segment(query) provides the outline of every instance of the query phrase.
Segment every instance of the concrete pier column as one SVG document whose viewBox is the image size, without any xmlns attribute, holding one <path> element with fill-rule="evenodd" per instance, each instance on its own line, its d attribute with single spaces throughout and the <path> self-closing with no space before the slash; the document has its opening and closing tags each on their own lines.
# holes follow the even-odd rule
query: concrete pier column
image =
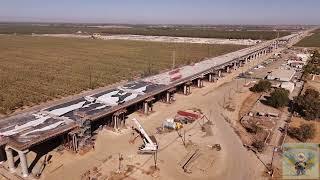
<svg viewBox="0 0 320 180">
<path fill-rule="evenodd" d="M 172 93 L 168 92 L 166 94 L 166 103 L 170 103 L 170 98 L 171 94 Z"/>
<path fill-rule="evenodd" d="M 209 77 L 208 81 L 211 82 L 212 82 L 212 73 L 209 73 L 209 75 L 208 79 Z"/>
<path fill-rule="evenodd" d="M 221 70 L 219 70 L 218 73 L 218 77 L 221 77 Z"/>
<path fill-rule="evenodd" d="M 118 129 L 118 116 L 114 115 L 113 114 L 114 128 L 114 129 Z"/>
<path fill-rule="evenodd" d="M 4 148 L 4 146 L 1 146 L 0 149 L 0 164 L 3 164 L 6 160 L 6 154 Z"/>
<path fill-rule="evenodd" d="M 24 177 L 28 177 L 29 175 L 28 169 L 28 165 L 26 155 L 26 153 L 29 151 L 27 150 L 23 151 L 17 151 L 19 155 L 20 159 L 21 166 L 22 172 L 22 176 Z"/>
<path fill-rule="evenodd" d="M 233 69 L 236 70 L 237 68 L 237 63 L 235 61 Z"/>
<path fill-rule="evenodd" d="M 239 67 L 242 67 L 243 66 L 243 62 L 241 60 L 239 63 Z"/>
<path fill-rule="evenodd" d="M 197 78 L 197 86 L 198 88 L 202 88 L 203 86 L 203 81 L 200 77 L 198 80 Z"/>
<path fill-rule="evenodd" d="M 148 102 L 144 102 L 144 114 L 148 114 L 149 107 Z"/>
<path fill-rule="evenodd" d="M 227 66 L 226 71 L 228 73 L 230 73 L 230 68 L 231 67 Z"/>
<path fill-rule="evenodd" d="M 10 147 L 6 146 L 5 148 L 5 152 L 7 157 L 7 161 L 9 169 L 10 172 L 13 173 L 14 173 L 16 169 L 14 164 L 13 151 Z"/>
<path fill-rule="evenodd" d="M 183 94 L 186 95 L 187 95 L 187 85 L 184 85 L 183 90 Z"/>
</svg>

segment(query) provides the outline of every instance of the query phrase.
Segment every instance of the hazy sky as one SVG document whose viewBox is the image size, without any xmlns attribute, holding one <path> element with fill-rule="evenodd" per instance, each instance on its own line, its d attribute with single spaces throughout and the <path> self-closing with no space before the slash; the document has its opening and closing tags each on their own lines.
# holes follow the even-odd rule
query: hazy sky
<svg viewBox="0 0 320 180">
<path fill-rule="evenodd" d="M 110 23 L 133 23 L 174 24 L 178 23 L 183 24 L 320 24 L 320 0 L 1 0 L 0 5 L 0 21 L 41 21 L 64 22 Z"/>
</svg>

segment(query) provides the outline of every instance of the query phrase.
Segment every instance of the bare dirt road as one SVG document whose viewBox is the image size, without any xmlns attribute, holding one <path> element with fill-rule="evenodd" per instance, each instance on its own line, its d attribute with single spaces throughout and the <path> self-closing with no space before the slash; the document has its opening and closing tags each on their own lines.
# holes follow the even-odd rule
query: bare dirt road
<svg viewBox="0 0 320 180">
<path fill-rule="evenodd" d="M 196 88 L 192 89 L 192 94 L 188 96 L 176 95 L 176 102 L 169 105 L 157 102 L 154 106 L 155 112 L 146 117 L 136 113 L 133 114 L 128 117 L 128 129 L 118 134 L 105 130 L 101 131 L 98 135 L 95 150 L 88 153 L 82 156 L 78 155 L 73 155 L 67 152 L 61 154 L 53 153 L 52 163 L 48 165 L 42 177 L 44 179 L 54 179 L 68 177 L 68 179 L 81 179 L 82 175 L 89 171 L 92 171 L 92 167 L 97 167 L 104 178 L 113 178 L 117 179 L 113 173 L 117 171 L 118 162 L 117 158 L 119 153 L 123 154 L 125 160 L 122 166 L 134 167 L 122 176 L 117 175 L 118 178 L 131 179 L 215 179 L 233 180 L 236 179 L 242 180 L 249 180 L 264 179 L 263 176 L 264 167 L 252 152 L 246 150 L 243 146 L 241 141 L 230 125 L 226 120 L 226 117 L 232 121 L 238 120 L 238 116 L 239 108 L 232 112 L 228 111 L 222 105 L 227 97 L 241 96 L 243 92 L 234 91 L 242 85 L 242 91 L 248 91 L 248 89 L 243 87 L 244 80 L 237 80 L 232 78 L 247 68 L 247 66 L 234 71 L 230 74 L 225 74 L 225 77 L 216 83 L 205 83 L 205 87 L 200 89 Z M 189 150 L 184 148 L 176 132 L 160 135 L 156 134 L 156 128 L 161 126 L 162 122 L 167 118 L 172 117 L 179 109 L 200 108 L 213 122 L 213 136 L 207 137 L 200 131 L 200 127 L 194 124 L 194 128 L 187 132 L 187 141 L 191 141 L 196 144 L 206 146 L 210 144 L 220 144 L 223 149 L 219 152 L 211 152 L 214 161 L 213 166 L 204 173 L 198 172 L 195 169 L 192 174 L 184 173 L 178 163 Z M 137 146 L 141 143 L 140 139 L 133 145 L 128 143 L 131 137 L 130 120 L 134 117 L 138 118 L 148 132 L 155 135 L 160 145 L 160 151 L 158 155 L 158 166 L 161 170 L 155 175 L 148 172 L 153 163 L 153 158 L 149 156 L 136 155 Z M 242 102 L 232 102 L 237 106 L 242 104 Z"/>
</svg>

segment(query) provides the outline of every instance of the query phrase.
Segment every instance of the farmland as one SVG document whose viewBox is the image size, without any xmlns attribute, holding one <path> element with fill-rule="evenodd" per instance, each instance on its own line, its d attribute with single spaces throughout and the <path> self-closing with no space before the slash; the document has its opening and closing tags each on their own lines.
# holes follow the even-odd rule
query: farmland
<svg viewBox="0 0 320 180">
<path fill-rule="evenodd" d="M 37 25 L 25 24 L 0 24 L 0 34 L 11 34 L 15 33 L 20 34 L 30 34 L 34 33 L 39 34 L 68 34 L 75 33 L 79 31 L 91 34 L 95 33 L 108 34 L 126 34 L 141 35 L 162 36 L 185 37 L 215 38 L 236 39 L 251 39 L 255 40 L 259 39 L 264 40 L 268 40 L 276 38 L 278 35 L 278 31 L 273 31 L 273 27 L 260 27 L 224 26 L 213 27 L 183 26 L 164 27 L 144 26 L 125 26 L 121 28 L 112 27 L 112 26 L 105 27 L 89 25 L 63 24 L 41 24 Z M 292 29 L 290 30 L 283 30 L 279 31 L 279 37 L 285 36 L 290 34 Z"/>
<path fill-rule="evenodd" d="M 121 28 L 123 29 L 117 28 L 118 29 L 112 28 L 108 29 L 105 29 L 101 32 L 107 34 L 128 34 L 141 35 L 162 36 L 185 37 L 191 37 L 212 38 L 235 39 L 255 39 L 253 40 L 259 39 L 268 40 L 273 39 L 277 37 L 277 32 L 273 31 L 245 31 L 247 30 L 235 31 L 218 30 L 210 29 L 178 29 L 178 30 L 170 28 L 131 28 L 127 29 Z M 279 32 L 279 36 L 283 36 L 291 34 L 288 32 Z"/>
<path fill-rule="evenodd" d="M 315 31 L 314 34 L 305 38 L 294 46 L 305 47 L 320 47 L 320 29 L 319 29 Z"/>
<path fill-rule="evenodd" d="M 172 58 L 172 52 L 176 50 L 176 64 L 181 65 L 198 61 L 208 56 L 213 57 L 240 49 L 247 46 L 229 45 L 216 45 L 159 43 L 151 42 L 126 41 L 112 40 L 108 41 L 87 39 L 43 37 L 0 35 L 0 113 L 4 114 L 8 114 L 19 108 L 26 106 L 32 106 L 42 102 L 78 93 L 82 91 L 111 84 L 119 81 L 141 76 L 141 74 L 149 75 L 171 67 Z"/>
</svg>

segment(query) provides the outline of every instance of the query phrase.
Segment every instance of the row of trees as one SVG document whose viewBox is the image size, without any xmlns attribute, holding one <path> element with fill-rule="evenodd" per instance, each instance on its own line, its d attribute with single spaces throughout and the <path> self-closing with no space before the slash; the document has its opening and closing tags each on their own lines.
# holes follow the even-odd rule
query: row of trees
<svg viewBox="0 0 320 180">
<path fill-rule="evenodd" d="M 318 51 L 314 51 L 313 55 L 310 60 L 307 64 L 303 69 L 304 69 L 304 75 L 305 77 L 309 75 L 310 74 L 320 74 L 320 53 Z"/>
<path fill-rule="evenodd" d="M 270 90 L 271 88 L 271 83 L 267 80 L 260 80 L 259 82 L 252 87 L 249 88 L 250 91 L 255 92 L 261 93 L 262 92 L 266 92 Z"/>
<path fill-rule="evenodd" d="M 320 118 L 320 93 L 313 89 L 307 89 L 304 94 L 298 95 L 300 96 L 295 97 L 291 103 L 291 107 L 293 111 L 297 112 L 307 120 L 312 120 Z M 265 102 L 265 104 L 269 105 L 276 108 L 284 107 L 288 105 L 290 101 L 289 96 L 289 91 L 282 88 L 277 88 L 270 93 L 270 95 Z M 309 139 L 311 139 L 315 136 L 316 132 L 315 127 L 309 124 L 303 124 L 298 127 L 290 127 L 288 130 L 288 134 L 290 137 L 298 139 L 300 141 L 304 142 Z M 250 88 L 251 91 L 256 92 L 268 92 L 271 88 L 271 83 L 265 80 L 261 80 L 256 84 Z M 260 150 L 264 148 L 263 147 L 261 142 L 256 142 L 252 145 Z M 251 128 L 254 130 L 256 128 Z"/>
<path fill-rule="evenodd" d="M 290 127 L 288 130 L 288 135 L 291 137 L 298 139 L 300 141 L 305 142 L 306 140 L 314 138 L 316 131 L 315 127 L 309 124 L 303 124 L 298 127 Z"/>
<path fill-rule="evenodd" d="M 270 95 L 265 102 L 265 104 L 269 105 L 276 108 L 284 107 L 284 106 L 288 105 L 289 101 L 289 91 L 286 90 L 282 88 L 278 88 L 276 89 L 270 93 Z M 249 91 L 261 93 L 262 92 L 266 92 L 270 91 L 271 87 L 271 83 L 267 80 L 260 80 L 259 82 L 249 89 L 251 90 Z"/>
<path fill-rule="evenodd" d="M 128 34 L 143 35 L 162 36 L 185 37 L 192 37 L 209 38 L 213 38 L 236 39 L 250 39 L 259 40 L 257 39 L 268 40 L 273 39 L 277 37 L 279 32 L 279 37 L 285 36 L 290 34 L 290 32 L 280 31 L 282 32 L 272 31 L 248 31 L 244 30 L 236 31 L 221 30 L 209 29 L 184 28 L 151 28 L 140 27 L 136 28 L 111 28 L 105 29 L 100 33 L 111 34 Z"/>
<path fill-rule="evenodd" d="M 275 108 L 278 108 L 283 107 L 288 105 L 289 101 L 289 91 L 285 89 L 281 88 L 278 88 L 271 92 L 270 97 L 268 97 L 266 103 L 271 106 Z"/>
<path fill-rule="evenodd" d="M 299 113 L 300 115 L 304 117 L 308 120 L 313 120 L 319 118 L 320 118 L 320 96 L 319 92 L 313 89 L 307 89 L 303 95 L 300 95 L 294 98 L 293 103 L 293 109 L 294 111 Z"/>
</svg>

